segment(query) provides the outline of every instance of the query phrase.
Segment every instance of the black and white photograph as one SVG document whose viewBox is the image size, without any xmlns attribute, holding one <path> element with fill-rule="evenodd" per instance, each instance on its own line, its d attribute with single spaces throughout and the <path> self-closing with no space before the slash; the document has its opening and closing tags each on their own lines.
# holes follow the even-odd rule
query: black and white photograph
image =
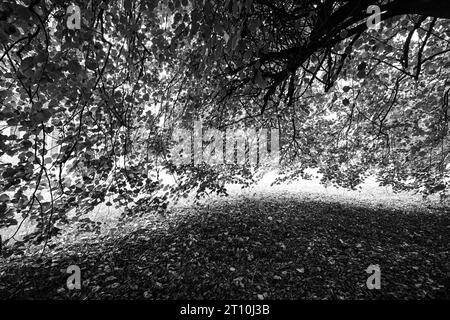
<svg viewBox="0 0 450 320">
<path fill-rule="evenodd" d="M 388 300 L 450 301 L 450 0 L 0 0 L 0 304 L 10 301 L 137 300 L 166 306 L 168 319 L 277 318 L 279 302 Z"/>
</svg>

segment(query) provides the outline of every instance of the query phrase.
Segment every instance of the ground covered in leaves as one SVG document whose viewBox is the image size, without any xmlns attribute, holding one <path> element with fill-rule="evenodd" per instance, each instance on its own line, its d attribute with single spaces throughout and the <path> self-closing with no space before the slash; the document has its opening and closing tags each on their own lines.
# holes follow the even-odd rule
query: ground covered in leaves
<svg viewBox="0 0 450 320">
<path fill-rule="evenodd" d="M 6 260 L 0 262 L 0 299 L 7 299 L 206 299 L 377 299 L 450 298 L 450 214 L 444 210 L 427 211 L 375 208 L 310 198 L 275 197 L 243 198 L 230 201 L 223 201 L 175 210 L 166 217 L 154 216 L 152 222 L 131 232 L 117 233 L 113 236 L 102 236 L 55 248 L 38 259 L 39 255 Z M 66 289 L 67 269 L 69 265 L 77 265 L 81 268 L 82 290 Z M 367 266 L 377 263 L 381 269 L 381 290 L 367 290 Z"/>
</svg>

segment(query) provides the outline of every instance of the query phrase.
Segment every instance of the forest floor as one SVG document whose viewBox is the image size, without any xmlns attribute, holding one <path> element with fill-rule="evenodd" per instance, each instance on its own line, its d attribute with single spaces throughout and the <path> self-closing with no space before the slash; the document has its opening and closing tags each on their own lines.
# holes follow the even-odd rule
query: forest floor
<svg viewBox="0 0 450 320">
<path fill-rule="evenodd" d="M 428 207 L 388 206 L 366 200 L 350 201 L 335 196 L 297 191 L 293 193 L 244 193 L 227 198 L 211 199 L 200 204 L 174 208 L 166 217 L 150 214 L 135 223 L 135 228 L 128 231 L 118 230 L 115 234 L 90 237 L 54 247 L 41 257 L 34 255 L 0 261 L 0 299 L 261 299 L 413 299 L 450 298 L 450 211 L 443 207 Z M 368 290 L 366 283 L 368 277 L 367 268 L 375 263 L 381 268 L 381 290 Z M 82 283 L 80 290 L 67 290 L 67 268 L 71 265 L 80 266 Z"/>
</svg>

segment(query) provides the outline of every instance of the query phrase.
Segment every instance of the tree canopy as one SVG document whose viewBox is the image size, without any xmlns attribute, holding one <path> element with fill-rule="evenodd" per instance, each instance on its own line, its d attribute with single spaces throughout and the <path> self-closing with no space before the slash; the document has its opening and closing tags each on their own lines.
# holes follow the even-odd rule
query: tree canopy
<svg viewBox="0 0 450 320">
<path fill-rule="evenodd" d="M 68 1 L 2 1 L 0 5 L 0 119 L 3 123 L 0 134 L 0 227 L 20 226 L 24 219 L 36 220 L 38 228 L 26 240 L 45 241 L 66 224 L 101 203 L 125 205 L 145 193 L 143 200 L 162 210 L 170 199 L 196 189 L 199 195 L 209 191 L 224 192 L 223 181 L 250 182 L 256 170 L 243 166 L 174 165 L 169 155 L 172 131 L 178 127 L 191 128 L 193 121 L 201 119 L 205 124 L 221 129 L 233 126 L 276 128 L 280 130 L 281 167 L 286 179 L 304 176 L 307 168 L 319 168 L 324 180 L 349 188 L 356 188 L 366 176 L 375 172 L 381 184 L 392 185 L 397 190 L 425 190 L 429 192 L 445 189 L 449 175 L 448 111 L 450 56 L 450 2 L 446 0 L 353 0 L 255 0 L 73 1 L 81 9 L 80 29 L 71 30 L 66 22 L 73 16 L 67 9 L 72 3 Z M 161 167 L 176 175 L 177 184 L 164 186 L 157 176 Z M 370 28 L 371 6 L 379 8 L 381 22 L 377 28 Z M 58 151 L 52 151 L 48 136 L 57 136 Z M 77 215 L 70 220 L 66 213 L 77 207 Z M 86 229 L 95 230 L 96 225 L 86 221 Z"/>
</svg>

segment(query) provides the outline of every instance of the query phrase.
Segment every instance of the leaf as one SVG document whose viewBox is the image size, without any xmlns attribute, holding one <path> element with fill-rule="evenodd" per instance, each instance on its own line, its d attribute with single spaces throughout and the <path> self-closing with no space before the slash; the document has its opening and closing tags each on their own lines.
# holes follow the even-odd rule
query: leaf
<svg viewBox="0 0 450 320">
<path fill-rule="evenodd" d="M 97 64 L 95 60 L 89 59 L 87 60 L 86 60 L 85 64 L 86 68 L 92 70 L 96 70 L 97 68 Z"/>
<path fill-rule="evenodd" d="M 132 1 L 130 0 L 123 0 L 124 2 L 124 7 L 125 11 L 130 12 L 132 9 Z"/>
<path fill-rule="evenodd" d="M 114 276 L 110 276 L 106 278 L 105 281 L 108 282 L 114 281 L 118 279 Z"/>
<path fill-rule="evenodd" d="M 260 88 L 265 89 L 267 85 L 267 84 L 263 77 L 262 76 L 261 72 L 258 70 L 255 77 L 255 82 Z"/>
<path fill-rule="evenodd" d="M 173 22 L 175 25 L 179 23 L 180 22 L 182 18 L 182 14 L 179 12 L 177 12 L 174 17 L 174 21 Z"/>
<path fill-rule="evenodd" d="M 365 71 L 361 71 L 357 73 L 357 77 L 360 79 L 364 79 L 366 76 L 366 75 Z"/>
<path fill-rule="evenodd" d="M 363 62 L 359 64 L 357 69 L 359 70 L 357 71 L 365 71 L 366 67 L 367 69 L 367 63 L 365 62 Z"/>
<path fill-rule="evenodd" d="M 228 33 L 224 30 L 223 36 L 226 44 L 229 42 L 230 37 Z"/>
</svg>

